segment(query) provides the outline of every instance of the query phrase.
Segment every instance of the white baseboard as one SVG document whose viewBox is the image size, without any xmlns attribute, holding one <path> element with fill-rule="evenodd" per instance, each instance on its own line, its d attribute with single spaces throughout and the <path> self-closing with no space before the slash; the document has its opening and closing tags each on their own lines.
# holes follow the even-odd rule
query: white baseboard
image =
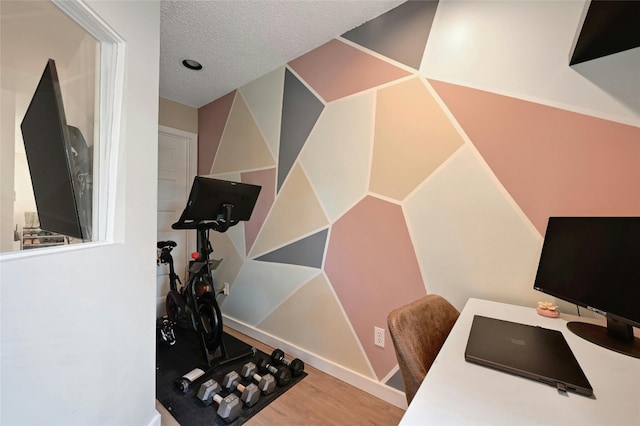
<svg viewBox="0 0 640 426">
<path fill-rule="evenodd" d="M 282 349 L 287 355 L 293 358 L 300 358 L 307 364 L 321 371 L 347 383 L 372 395 L 402 409 L 406 410 L 407 406 L 405 394 L 397 389 L 392 388 L 359 373 L 345 368 L 322 357 L 304 350 L 292 344 L 225 315 L 223 315 L 223 321 L 226 326 L 261 342 L 269 346 Z"/>
<path fill-rule="evenodd" d="M 161 415 L 156 409 L 156 412 L 153 418 L 149 424 L 149 426 L 161 426 L 162 420 Z"/>
</svg>

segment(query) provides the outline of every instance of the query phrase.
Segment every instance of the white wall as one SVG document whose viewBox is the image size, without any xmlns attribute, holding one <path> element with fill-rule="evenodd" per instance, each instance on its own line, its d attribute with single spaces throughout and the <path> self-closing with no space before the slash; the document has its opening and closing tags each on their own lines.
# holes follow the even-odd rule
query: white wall
<svg viewBox="0 0 640 426">
<path fill-rule="evenodd" d="M 86 245 L 64 250 L 40 250 L 28 255 L 2 255 L 0 267 L 1 361 L 0 424 L 5 425 L 137 425 L 160 424 L 155 405 L 155 269 L 159 33 L 160 3 L 153 1 L 108 2 L 88 0 L 90 7 L 126 41 L 125 88 L 117 177 L 115 243 Z"/>
</svg>

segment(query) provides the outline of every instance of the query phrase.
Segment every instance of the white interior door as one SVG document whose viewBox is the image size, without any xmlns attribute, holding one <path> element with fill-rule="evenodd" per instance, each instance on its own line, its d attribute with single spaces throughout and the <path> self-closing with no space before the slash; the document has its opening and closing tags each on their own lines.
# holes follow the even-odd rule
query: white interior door
<svg viewBox="0 0 640 426">
<path fill-rule="evenodd" d="M 178 243 L 172 252 L 176 272 L 183 282 L 186 275 L 189 254 L 196 249 L 195 244 L 195 231 L 189 230 L 171 230 L 171 225 L 177 221 L 186 204 L 196 168 L 197 136 L 194 134 L 166 127 L 160 125 L 158 141 L 158 190 L 157 241 L 171 240 Z M 165 264 L 159 264 L 157 268 L 157 316 L 165 315 L 165 297 L 169 289 L 169 267 Z"/>
</svg>

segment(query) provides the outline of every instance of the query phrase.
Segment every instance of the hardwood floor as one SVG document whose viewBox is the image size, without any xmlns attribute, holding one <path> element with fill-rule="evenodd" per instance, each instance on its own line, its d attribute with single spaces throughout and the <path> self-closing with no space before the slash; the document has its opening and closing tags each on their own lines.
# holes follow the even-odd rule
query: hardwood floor
<svg viewBox="0 0 640 426">
<path fill-rule="evenodd" d="M 404 414 L 403 410 L 316 369 L 307 365 L 305 370 L 309 375 L 266 407 L 244 424 L 249 426 L 296 425 L 397 425 Z M 267 353 L 271 352 L 273 348 L 231 329 L 225 328 L 226 332 L 246 342 Z M 162 426 L 174 426 L 179 425 L 162 405 L 156 402 L 156 406 L 162 417 Z"/>
</svg>

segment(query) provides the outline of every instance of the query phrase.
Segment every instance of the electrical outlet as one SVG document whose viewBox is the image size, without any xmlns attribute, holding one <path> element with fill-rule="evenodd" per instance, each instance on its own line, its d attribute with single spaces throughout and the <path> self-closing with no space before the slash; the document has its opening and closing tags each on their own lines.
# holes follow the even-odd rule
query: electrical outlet
<svg viewBox="0 0 640 426">
<path fill-rule="evenodd" d="M 381 328 L 377 327 L 374 327 L 374 345 L 384 348 L 385 342 L 384 344 L 385 338 L 385 330 Z"/>
<path fill-rule="evenodd" d="M 224 283 L 223 294 L 225 295 L 229 295 L 230 291 L 230 284 L 226 282 Z"/>
</svg>

